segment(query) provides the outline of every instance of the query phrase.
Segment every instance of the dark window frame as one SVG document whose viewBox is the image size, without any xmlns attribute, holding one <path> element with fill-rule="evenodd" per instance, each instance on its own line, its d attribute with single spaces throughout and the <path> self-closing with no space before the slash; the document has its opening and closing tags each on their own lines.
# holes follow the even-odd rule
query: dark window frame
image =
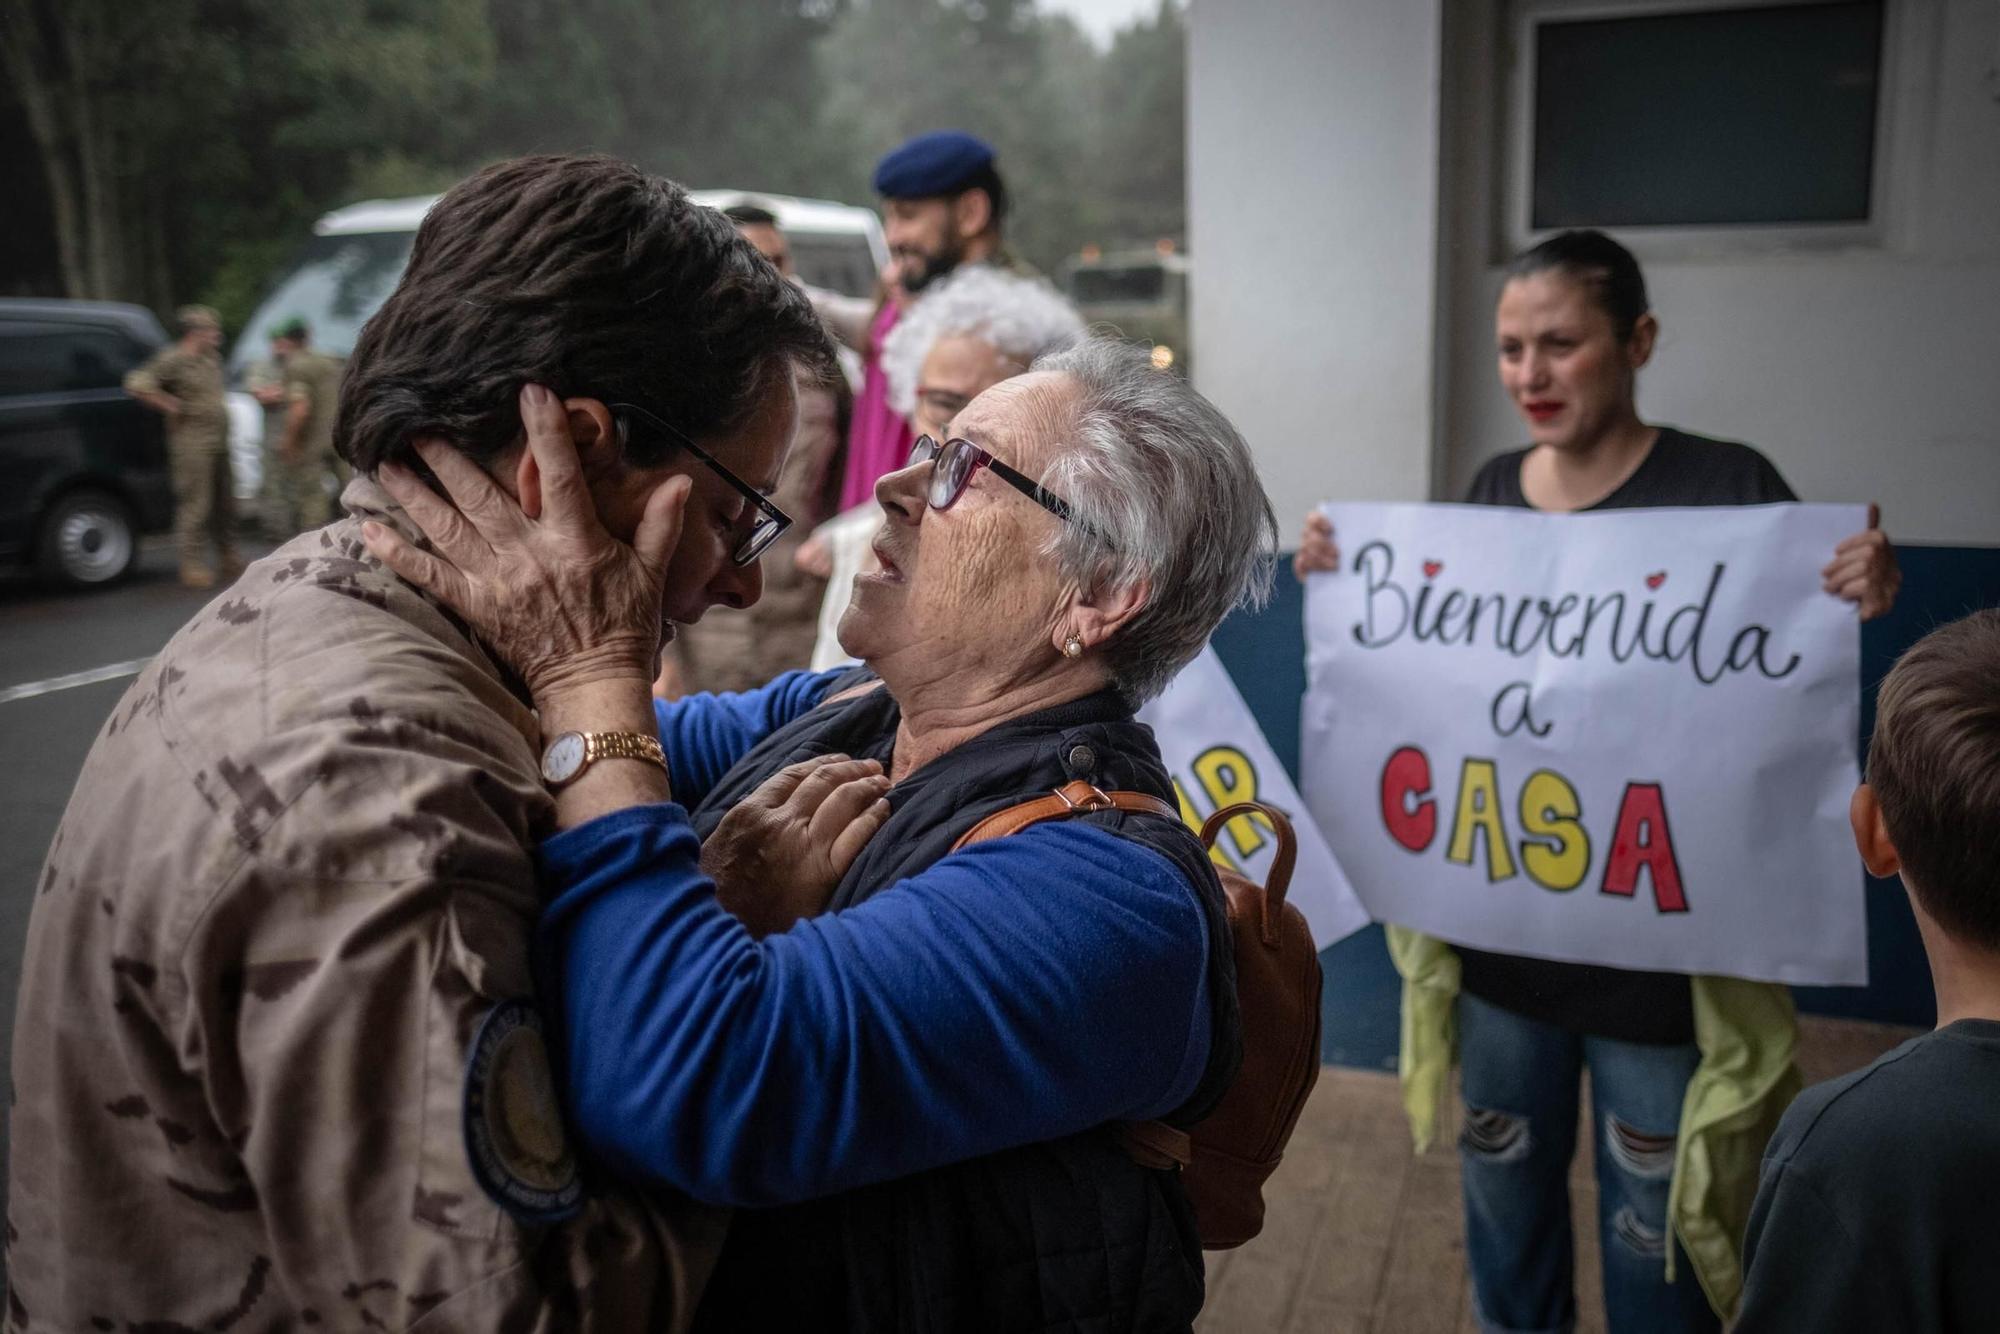
<svg viewBox="0 0 2000 1334">
<path fill-rule="evenodd" d="M 1926 25 L 1903 0 L 1882 0 L 1866 220 L 1830 222 L 1749 222 L 1654 223 L 1626 221 L 1570 222 L 1562 226 L 1599 226 L 1623 238 L 1643 258 L 1668 260 L 1823 249 L 1886 247 L 1901 179 L 1921 117 L 1902 101 Z M 1494 30 L 1498 140 L 1494 162 L 1494 262 L 1562 229 L 1536 224 L 1534 216 L 1534 123 L 1539 29 L 1550 24 L 1818 7 L 1847 0 L 1510 0 Z"/>
<path fill-rule="evenodd" d="M 108 344 L 114 355 L 108 360 L 106 373 L 93 383 L 53 380 L 13 382 L 14 370 L 5 357 L 0 355 L 0 397 L 13 398 L 121 391 L 124 374 L 143 362 L 150 350 L 142 348 L 126 328 L 113 324 L 84 320 L 67 320 L 52 316 L 0 319 L 0 350 L 32 339 L 42 346 L 56 339 L 86 339 Z"/>
</svg>

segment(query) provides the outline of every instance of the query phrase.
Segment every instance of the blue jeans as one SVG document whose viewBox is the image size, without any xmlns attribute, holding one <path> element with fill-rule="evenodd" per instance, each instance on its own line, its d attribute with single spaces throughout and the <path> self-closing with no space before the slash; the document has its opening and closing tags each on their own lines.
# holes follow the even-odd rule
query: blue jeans
<svg viewBox="0 0 2000 1334">
<path fill-rule="evenodd" d="M 1606 1317 L 1610 1334 L 1715 1331 L 1720 1327 L 1683 1252 L 1676 1257 L 1676 1283 L 1664 1280 L 1665 1245 L 1676 1245 L 1667 1222 L 1667 1203 L 1684 1092 L 1700 1056 L 1695 1045 L 1660 1046 L 1577 1035 L 1462 994 L 1457 1009 L 1465 1123 L 1460 1139 L 1468 1262 L 1483 1330 L 1512 1334 L 1573 1329 L 1576 1313 L 1568 1172 L 1575 1148 L 1581 1070 L 1590 1069 Z"/>
</svg>

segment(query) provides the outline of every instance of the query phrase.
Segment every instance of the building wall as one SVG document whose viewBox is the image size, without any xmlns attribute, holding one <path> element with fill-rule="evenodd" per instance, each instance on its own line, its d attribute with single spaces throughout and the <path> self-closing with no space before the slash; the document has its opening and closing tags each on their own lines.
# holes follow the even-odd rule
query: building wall
<svg viewBox="0 0 2000 1334">
<path fill-rule="evenodd" d="M 1288 536 L 1319 499 L 1456 499 L 1483 458 L 1521 443 L 1524 433 L 1495 380 L 1490 316 L 1509 246 L 1495 208 L 1504 157 L 1502 0 L 1235 0 L 1192 7 L 1189 74 L 1190 245 L 1196 381 L 1246 431 Z M 1993 0 L 1890 0 L 1894 39 L 1885 223 L 1871 245 L 1733 254 L 1727 238 L 1662 254 L 1640 247 L 1664 332 L 1639 392 L 1645 417 L 1760 445 L 1807 499 L 1882 502 L 1887 530 L 1906 543 L 1907 588 L 1894 615 L 1864 630 L 1864 679 L 1870 683 L 1928 626 L 2000 600 L 2000 5 Z M 1286 577 L 1271 609 L 1236 616 L 1216 637 L 1218 649 L 1281 756 L 1295 760 L 1302 670 L 1297 590 Z M 1800 992 L 1807 1008 L 1898 1022 L 1929 1023 L 1928 978 L 1909 912 L 1895 885 L 1876 884 L 1870 896 L 1871 986 Z M 1327 1059 L 1377 1066 L 1393 1058 L 1397 983 L 1373 928 L 1329 953 Z"/>
<path fill-rule="evenodd" d="M 1506 138 L 1497 90 L 1504 53 L 1497 0 L 1246 0 L 1191 10 L 1188 116 L 1193 328 L 1197 381 L 1247 433 L 1289 534 L 1319 498 L 1456 499 L 1483 458 L 1522 442 L 1522 427 L 1496 385 L 1490 315 L 1508 248 L 1493 206 Z M 1806 498 L 1883 503 L 1886 527 L 1901 539 L 1952 544 L 2000 543 L 2000 5 L 1990 0 L 1891 0 L 1893 49 L 1886 127 L 1887 221 L 1869 246 L 1734 254 L 1729 240 L 1662 253 L 1637 237 L 1663 331 L 1653 363 L 1641 376 L 1640 407 L 1647 418 L 1760 445 Z"/>
<path fill-rule="evenodd" d="M 1639 376 L 1642 417 L 1762 447 L 1803 498 L 1882 504 L 1885 526 L 1898 539 L 1955 544 L 2000 544 L 2000 4 L 1984 0 L 1893 0 L 1887 119 L 1887 222 L 1878 245 L 1736 254 L 1725 234 L 1703 251 L 1649 253 L 1643 237 L 1625 237 L 1641 254 L 1662 335 L 1651 365 Z M 1446 307 L 1438 370 L 1444 390 L 1438 498 L 1458 498 L 1485 457 L 1524 442 L 1523 426 L 1497 386 L 1491 316 L 1508 247 L 1494 228 L 1497 103 L 1494 80 L 1501 47 L 1490 5 L 1453 6 L 1445 117 Z"/>
<path fill-rule="evenodd" d="M 1288 532 L 1294 532 L 1309 503 L 1332 493 L 1380 499 L 1424 499 L 1430 492 L 1436 424 L 1432 370 L 1436 300 L 1438 91 L 1442 0 L 1328 4 L 1325 0 L 1247 0 L 1192 8 L 1188 91 L 1192 329 L 1198 382 L 1247 434 Z"/>
</svg>

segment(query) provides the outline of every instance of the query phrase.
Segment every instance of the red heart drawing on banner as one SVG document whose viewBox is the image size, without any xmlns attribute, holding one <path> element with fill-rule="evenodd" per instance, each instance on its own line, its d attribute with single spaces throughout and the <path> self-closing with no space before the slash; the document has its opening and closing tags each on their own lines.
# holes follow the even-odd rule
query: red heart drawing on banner
<svg viewBox="0 0 2000 1334">
<path fill-rule="evenodd" d="M 1423 571 L 1426 579 L 1435 578 L 1444 568 L 1442 562 L 1428 560 L 1423 563 Z"/>
<path fill-rule="evenodd" d="M 1661 570 L 1646 577 L 1645 582 L 1649 589 L 1657 590 L 1667 579 L 1667 573 Z"/>
</svg>

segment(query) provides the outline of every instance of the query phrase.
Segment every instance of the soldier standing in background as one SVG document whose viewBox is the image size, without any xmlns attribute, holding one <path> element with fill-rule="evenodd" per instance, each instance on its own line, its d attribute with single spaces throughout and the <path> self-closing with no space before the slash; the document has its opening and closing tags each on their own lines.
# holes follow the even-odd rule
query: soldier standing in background
<svg viewBox="0 0 2000 1334">
<path fill-rule="evenodd" d="M 273 335 L 272 350 L 282 369 L 283 426 L 267 452 L 275 471 L 272 495 L 285 530 L 275 536 L 284 541 L 304 530 L 319 527 L 337 517 L 335 498 L 348 476 L 333 447 L 333 425 L 344 361 L 310 349 L 310 330 L 303 320 L 294 318 L 280 325 Z"/>
<path fill-rule="evenodd" d="M 993 146 L 968 133 L 952 130 L 919 134 L 880 159 L 872 181 L 883 200 L 883 227 L 892 260 L 880 299 L 872 302 L 814 290 L 814 303 L 834 336 L 866 359 L 850 430 L 840 500 L 841 510 L 873 506 L 875 481 L 905 466 L 913 439 L 908 420 L 890 407 L 880 359 L 883 345 L 907 305 L 962 266 L 985 263 L 1033 276 L 1004 245 L 1003 228 L 1009 197 L 997 169 Z"/>
<path fill-rule="evenodd" d="M 722 209 L 723 214 L 735 224 L 739 233 L 747 240 L 789 280 L 796 276 L 788 240 L 779 226 L 776 215 L 768 209 L 754 204 L 742 203 Z"/>
<path fill-rule="evenodd" d="M 276 457 L 278 443 L 283 439 L 287 409 L 284 388 L 284 369 L 279 338 L 274 334 L 271 339 L 269 355 L 250 364 L 245 371 L 245 388 L 262 407 L 260 446 L 262 469 L 258 502 L 258 522 L 266 538 L 282 543 L 301 530 L 288 511 L 280 478 L 281 467 Z"/>
<path fill-rule="evenodd" d="M 166 417 L 175 509 L 175 525 L 181 582 L 192 589 L 213 587 L 217 571 L 206 562 L 211 538 L 217 550 L 222 579 L 233 580 L 243 567 L 232 538 L 233 485 L 228 448 L 228 423 L 220 349 L 223 335 L 219 314 L 207 306 L 189 305 L 176 312 L 180 338 L 124 378 L 125 390 Z"/>
</svg>

